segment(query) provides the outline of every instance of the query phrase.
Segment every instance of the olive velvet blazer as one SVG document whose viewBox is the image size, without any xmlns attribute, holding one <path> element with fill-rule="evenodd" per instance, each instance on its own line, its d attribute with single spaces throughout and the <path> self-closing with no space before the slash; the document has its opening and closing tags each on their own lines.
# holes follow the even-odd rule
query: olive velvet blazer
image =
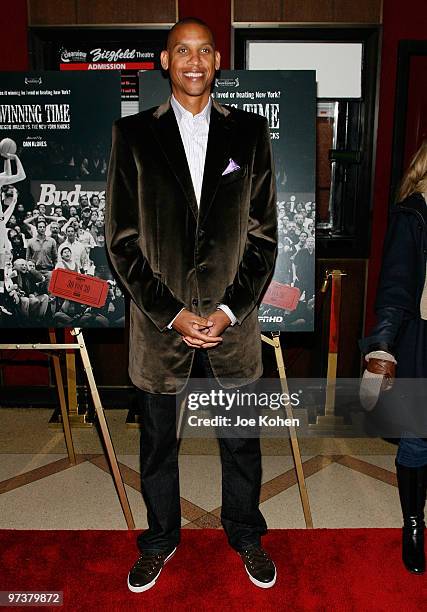
<svg viewBox="0 0 427 612">
<path fill-rule="evenodd" d="M 257 307 L 273 271 L 277 245 L 276 192 L 268 122 L 260 116 L 233 108 L 225 108 L 213 100 L 200 206 L 198 207 L 184 150 L 174 113 L 169 101 L 160 106 L 116 121 L 113 127 L 112 149 L 108 174 L 105 228 L 108 253 L 119 279 L 130 294 L 130 340 L 129 373 L 134 385 L 148 392 L 174 394 L 182 390 L 190 373 L 195 350 L 186 345 L 176 331 L 166 326 L 183 307 L 203 316 L 211 314 L 219 303 L 229 305 L 239 322 L 225 330 L 222 343 L 208 352 L 213 372 L 222 385 L 231 386 L 229 379 L 239 380 L 239 385 L 257 379 L 262 373 L 261 344 Z M 231 160 L 240 167 L 236 171 L 222 175 Z"/>
</svg>

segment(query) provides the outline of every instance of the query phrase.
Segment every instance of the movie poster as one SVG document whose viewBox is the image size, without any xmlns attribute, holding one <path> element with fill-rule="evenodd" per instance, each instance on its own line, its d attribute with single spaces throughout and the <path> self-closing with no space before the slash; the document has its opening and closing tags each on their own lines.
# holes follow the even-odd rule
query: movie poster
<svg viewBox="0 0 427 612">
<path fill-rule="evenodd" d="M 116 73 L 77 73 L 40 72 L 36 73 L 3 73 L 1 77 L 0 100 L 0 327 L 122 327 L 124 323 L 124 298 L 110 270 L 104 245 L 104 220 L 106 177 L 113 121 L 120 116 L 120 75 Z"/>
<path fill-rule="evenodd" d="M 277 192 L 278 228 L 278 255 L 273 279 L 265 294 L 259 310 L 260 327 L 264 331 L 314 331 L 315 271 L 315 183 L 316 89 L 315 71 L 221 71 L 220 77 L 216 79 L 212 95 L 218 102 L 262 115 L 268 119 L 275 164 Z M 140 110 L 160 104 L 167 99 L 170 91 L 168 82 L 158 71 L 140 74 Z"/>
</svg>

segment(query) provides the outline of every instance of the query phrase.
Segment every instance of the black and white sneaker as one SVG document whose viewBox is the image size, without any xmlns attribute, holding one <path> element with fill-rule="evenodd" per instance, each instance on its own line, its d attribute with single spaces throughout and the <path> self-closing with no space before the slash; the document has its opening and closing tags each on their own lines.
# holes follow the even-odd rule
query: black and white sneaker
<svg viewBox="0 0 427 612">
<path fill-rule="evenodd" d="M 127 585 L 130 591 L 138 593 L 146 591 L 154 586 L 158 577 L 162 571 L 165 564 L 173 555 L 176 551 L 176 547 L 170 552 L 160 552 L 156 553 L 148 552 L 143 553 L 132 567 L 128 575 Z"/>
<path fill-rule="evenodd" d="M 265 550 L 258 546 L 255 546 L 239 552 L 240 555 L 244 563 L 246 571 L 252 583 L 261 588 L 271 588 L 276 582 L 277 573 L 275 565 Z"/>
</svg>

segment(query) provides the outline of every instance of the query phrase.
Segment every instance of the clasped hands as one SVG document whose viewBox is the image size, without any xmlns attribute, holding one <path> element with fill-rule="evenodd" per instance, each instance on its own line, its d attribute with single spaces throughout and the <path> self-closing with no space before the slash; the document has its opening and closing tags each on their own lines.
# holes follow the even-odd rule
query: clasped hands
<svg viewBox="0 0 427 612">
<path fill-rule="evenodd" d="M 184 342 L 190 347 L 195 348 L 209 349 L 218 346 L 223 340 L 221 335 L 231 322 L 226 313 L 219 309 L 214 311 L 212 314 L 205 318 L 184 309 L 179 314 L 174 321 L 172 325 L 173 329 L 181 335 Z"/>
</svg>

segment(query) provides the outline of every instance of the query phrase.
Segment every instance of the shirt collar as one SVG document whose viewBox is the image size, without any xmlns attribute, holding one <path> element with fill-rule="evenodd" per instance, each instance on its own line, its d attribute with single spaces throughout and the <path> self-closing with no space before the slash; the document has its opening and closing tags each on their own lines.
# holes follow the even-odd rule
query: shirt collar
<svg viewBox="0 0 427 612">
<path fill-rule="evenodd" d="M 210 96 L 207 104 L 201 112 L 193 116 L 191 112 L 184 108 L 172 94 L 171 97 L 171 105 L 174 111 L 177 120 L 179 125 L 184 118 L 193 120 L 204 120 L 209 126 L 210 120 L 210 114 L 212 103 L 212 99 Z"/>
</svg>

